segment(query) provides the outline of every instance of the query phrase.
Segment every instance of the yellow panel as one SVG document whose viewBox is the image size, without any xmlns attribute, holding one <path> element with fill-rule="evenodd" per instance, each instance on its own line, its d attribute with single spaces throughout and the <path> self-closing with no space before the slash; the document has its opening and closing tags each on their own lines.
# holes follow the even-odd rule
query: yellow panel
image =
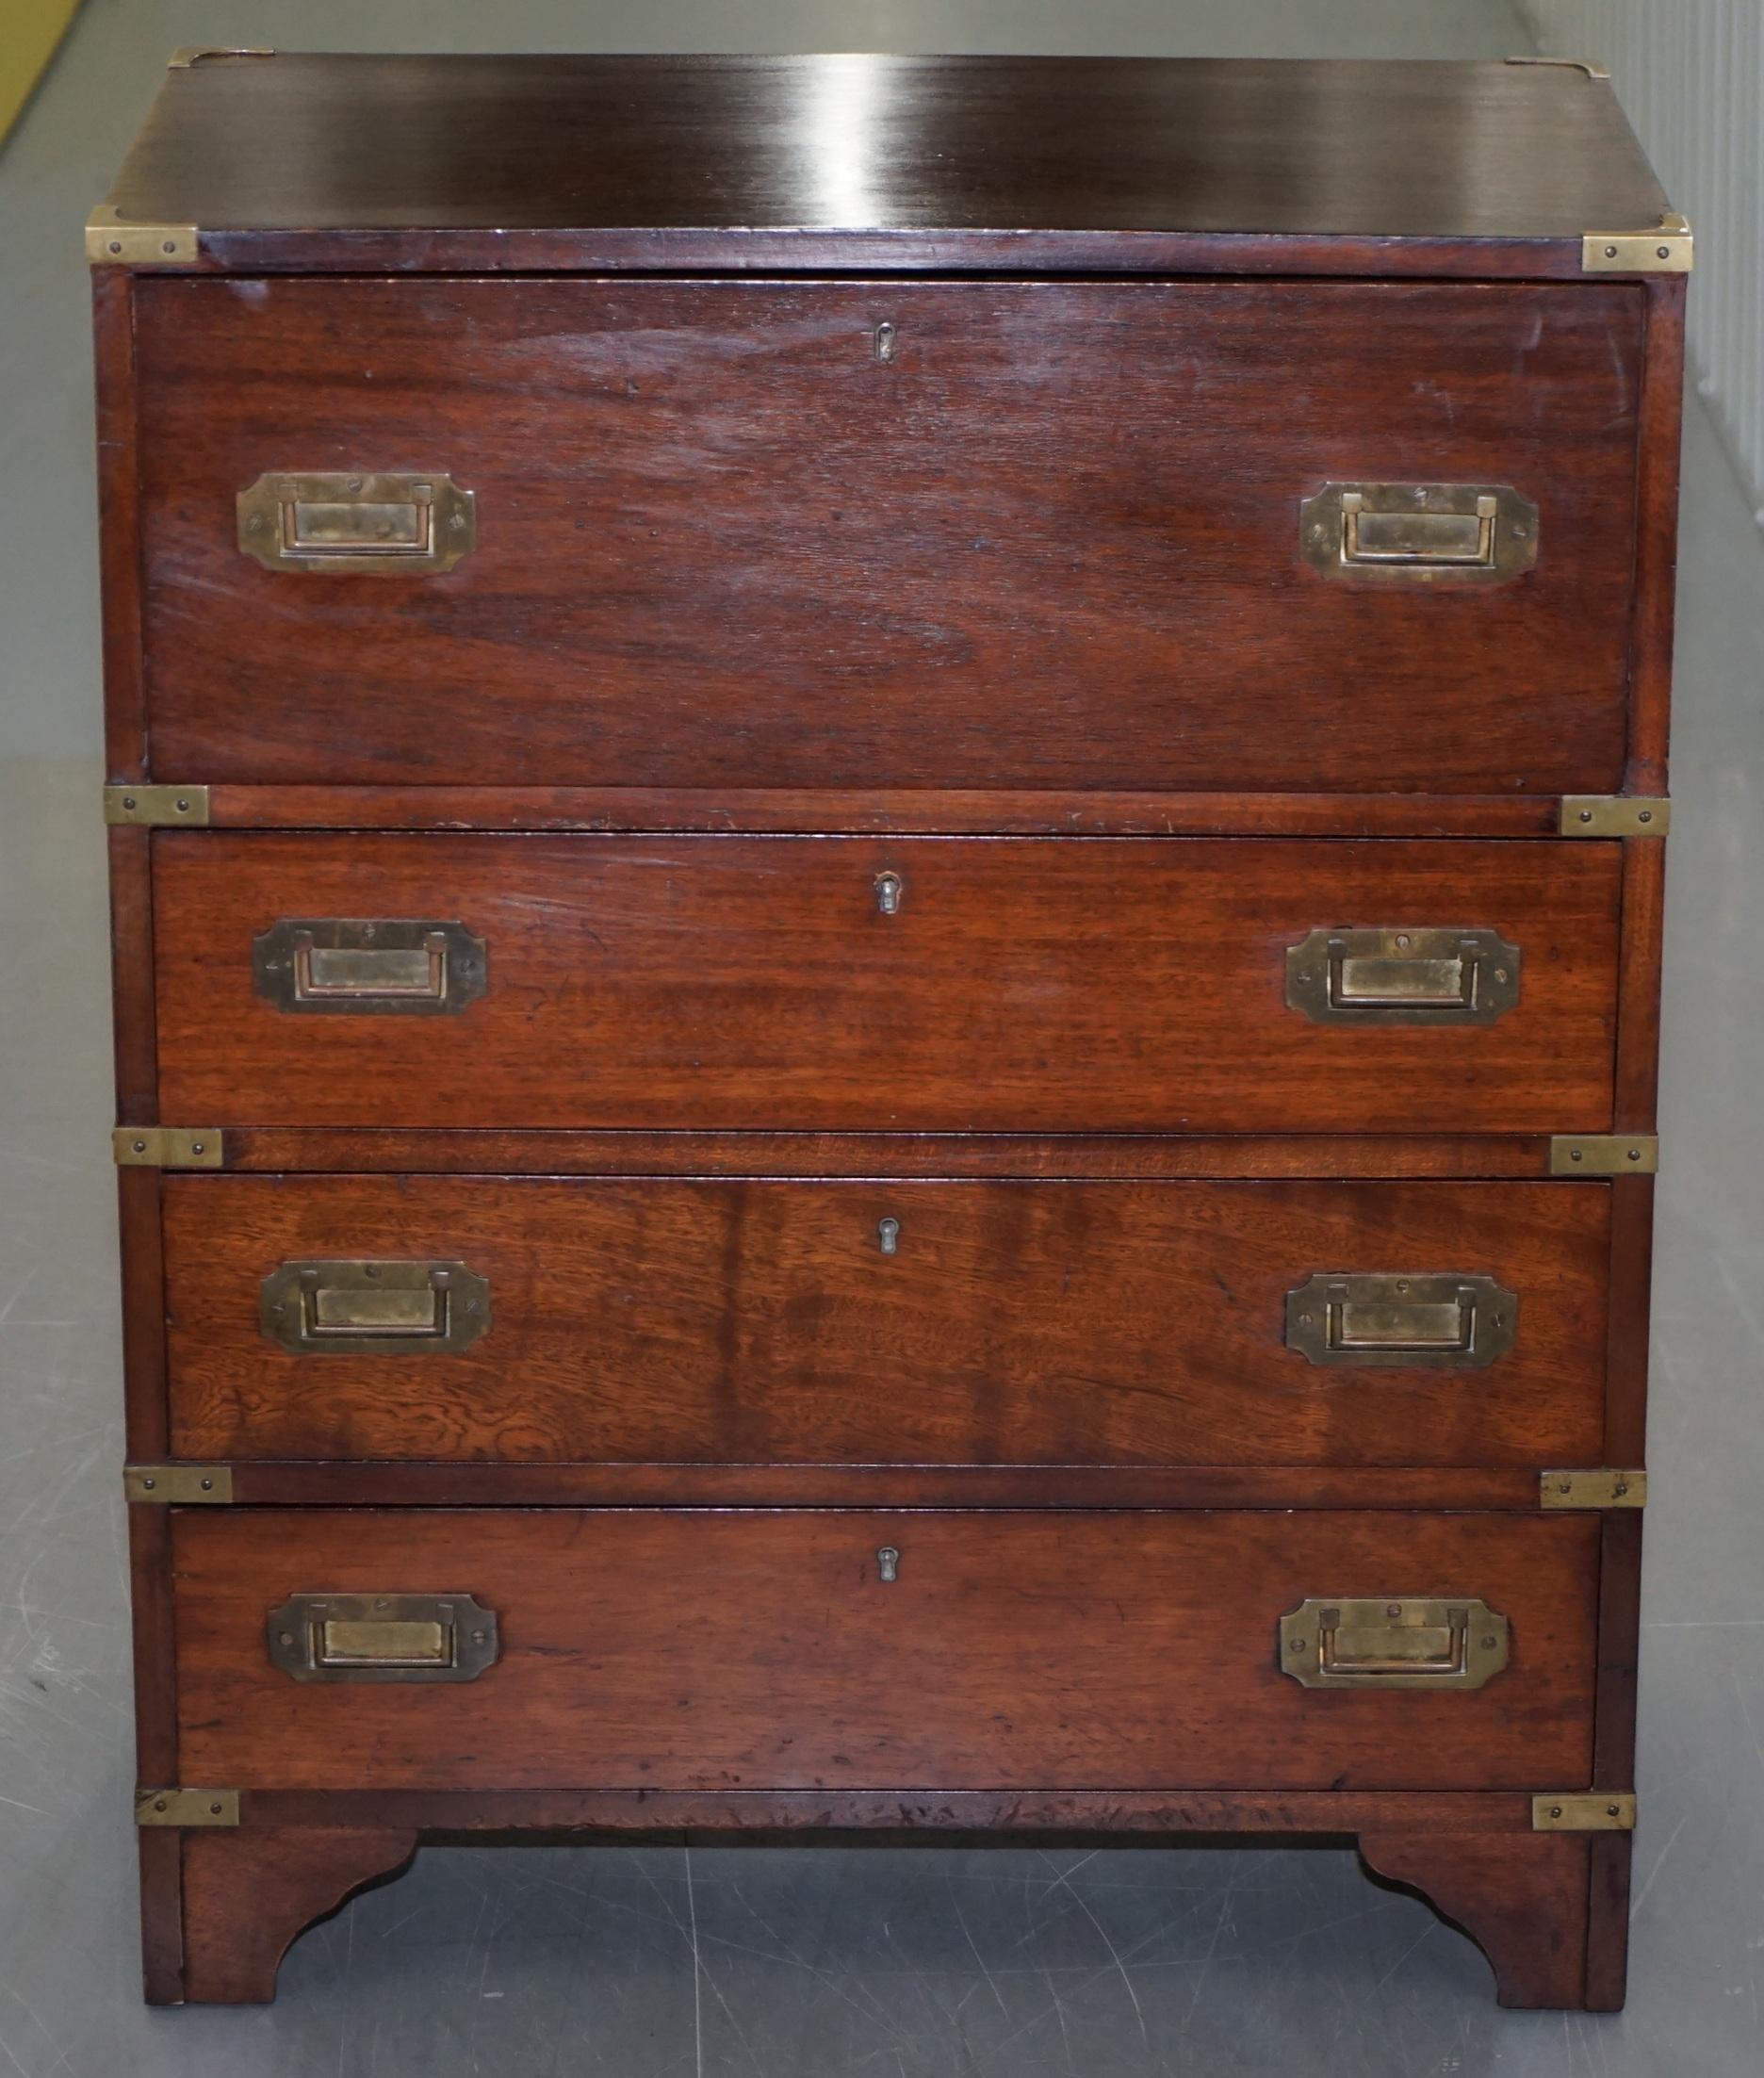
<svg viewBox="0 0 1764 2078">
<path fill-rule="evenodd" d="M 78 6 L 80 0 L 0 0 L 0 139 L 8 133 L 59 43 Z"/>
</svg>

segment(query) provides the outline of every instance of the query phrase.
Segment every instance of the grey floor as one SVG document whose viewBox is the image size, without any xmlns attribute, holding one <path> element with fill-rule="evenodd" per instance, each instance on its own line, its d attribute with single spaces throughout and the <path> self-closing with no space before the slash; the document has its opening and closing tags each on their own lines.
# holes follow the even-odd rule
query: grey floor
<svg viewBox="0 0 1764 2078">
<path fill-rule="evenodd" d="M 1128 2078 L 1172 2073 L 1413 2078 L 1494 2071 L 1518 2078 L 1747 2078 L 1764 2069 L 1758 1990 L 1764 1930 L 1764 1241 L 1756 1221 L 1764 1163 L 1764 941 L 1757 861 L 1764 834 L 1764 546 L 1705 419 L 1691 417 L 1686 488 L 1653 1428 L 1632 2001 L 1622 2018 L 1501 2015 L 1478 1955 L 1416 1903 L 1366 1886 L 1344 1852 L 429 1848 L 401 1882 L 363 1897 L 292 1952 L 274 2009 L 147 2013 L 138 2004 L 109 1113 L 85 284 L 78 236 L 174 44 L 202 41 L 396 47 L 1009 48 L 1374 55 L 1499 55 L 1527 46 L 1506 7 L 1465 0 L 1227 0 L 1227 4 L 836 5 L 736 0 L 727 5 L 376 4 L 91 0 L 0 172 L 0 2077 L 542 2074 Z"/>
</svg>

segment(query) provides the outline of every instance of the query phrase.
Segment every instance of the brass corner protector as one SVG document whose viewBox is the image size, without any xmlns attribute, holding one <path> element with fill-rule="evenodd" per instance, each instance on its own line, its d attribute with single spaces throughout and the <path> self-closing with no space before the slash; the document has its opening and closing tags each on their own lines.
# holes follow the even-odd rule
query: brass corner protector
<svg viewBox="0 0 1764 2078">
<path fill-rule="evenodd" d="M 240 1792 L 236 1790 L 169 1788 L 149 1788 L 138 1791 L 135 1801 L 135 1820 L 138 1826 L 215 1827 L 237 1827 L 240 1823 Z"/>
<path fill-rule="evenodd" d="M 205 784 L 189 786 L 127 784 L 104 787 L 104 818 L 106 825 L 142 826 L 206 826 L 210 819 L 209 789 Z"/>
<path fill-rule="evenodd" d="M 1552 1136 L 1549 1150 L 1549 1173 L 1553 1176 L 1614 1176 L 1624 1174 L 1657 1174 L 1658 1168 L 1658 1137 L 1651 1134 Z"/>
<path fill-rule="evenodd" d="M 1532 1828 L 1536 1831 L 1633 1831 L 1637 1821 L 1637 1799 L 1632 1792 L 1555 1792 L 1534 1796 L 1532 1804 Z"/>
<path fill-rule="evenodd" d="M 1640 1468 L 1550 1469 L 1540 1473 L 1539 1506 L 1545 1510 L 1611 1510 L 1641 1509 L 1646 1505 L 1648 1481 L 1646 1471 Z"/>
<path fill-rule="evenodd" d="M 118 1166 L 215 1170 L 223 1167 L 223 1135 L 220 1129 L 151 1127 L 122 1127 L 113 1129 L 113 1157 Z"/>
<path fill-rule="evenodd" d="M 100 205 L 90 216 L 85 232 L 87 260 L 91 264 L 169 268 L 192 266 L 199 258 L 200 227 L 192 223 L 178 224 L 126 222 L 121 220 L 113 205 Z"/>
<path fill-rule="evenodd" d="M 1591 80 L 1609 82 L 1612 76 L 1608 69 L 1589 59 L 1560 56 L 1537 55 L 1509 56 L 1504 61 L 1507 65 L 1520 67 L 1547 67 L 1577 70 Z"/>
<path fill-rule="evenodd" d="M 1560 800 L 1559 833 L 1563 836 L 1599 838 L 1666 837 L 1671 826 L 1671 801 L 1664 796 L 1596 795 L 1567 795 Z"/>
<path fill-rule="evenodd" d="M 233 1471 L 228 1465 L 144 1464 L 126 1465 L 123 1474 L 124 1500 L 132 1504 L 176 1506 L 230 1504 L 233 1499 Z"/>
<path fill-rule="evenodd" d="M 259 58 L 275 57 L 276 51 L 270 47 L 205 46 L 182 46 L 173 51 L 167 62 L 167 70 L 187 70 L 211 60 L 225 58 Z"/>
<path fill-rule="evenodd" d="M 1657 228 L 1640 231 L 1587 234 L 1583 240 L 1582 267 L 1585 272 L 1650 273 L 1690 273 L 1694 258 L 1694 237 L 1688 220 L 1680 213 L 1667 212 Z"/>
</svg>

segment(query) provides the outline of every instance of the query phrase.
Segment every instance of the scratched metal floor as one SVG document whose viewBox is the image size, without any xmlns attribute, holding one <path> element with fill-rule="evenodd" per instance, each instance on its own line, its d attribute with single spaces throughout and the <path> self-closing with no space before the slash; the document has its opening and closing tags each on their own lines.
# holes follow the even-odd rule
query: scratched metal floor
<svg viewBox="0 0 1764 2078">
<path fill-rule="evenodd" d="M 721 7 L 420 4 L 188 5 L 93 0 L 0 171 L 0 2078 L 249 2078 L 694 2073 L 768 2078 L 1139 2078 L 1152 2073 L 1385 2078 L 1489 2072 L 1532 2078 L 1748 2078 L 1764 2065 L 1757 1983 L 1764 1940 L 1764 1262 L 1757 1179 L 1763 1172 L 1764 548 L 1706 424 L 1689 439 L 1668 1015 L 1635 1958 L 1629 2013 L 1602 2020 L 1499 2014 L 1479 1955 L 1416 1902 L 1367 1886 L 1348 1853 L 1007 1849 L 427 1849 L 405 1879 L 360 1899 L 292 1952 L 274 2009 L 148 2013 L 138 2004 L 108 1105 L 84 286 L 78 235 L 172 45 L 204 41 L 340 46 L 1042 48 L 1494 56 L 1524 45 L 1505 8 L 1446 0 L 1226 0 L 1220 5 L 831 5 L 741 0 Z"/>
</svg>

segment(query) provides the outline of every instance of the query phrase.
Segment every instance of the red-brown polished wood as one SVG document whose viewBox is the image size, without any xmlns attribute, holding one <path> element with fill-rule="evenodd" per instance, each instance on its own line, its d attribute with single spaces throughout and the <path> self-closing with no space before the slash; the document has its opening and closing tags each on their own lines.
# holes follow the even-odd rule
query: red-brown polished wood
<svg viewBox="0 0 1764 2078">
<path fill-rule="evenodd" d="M 1587 2006 L 1590 1839 L 1589 1835 L 1472 1836 L 1430 1828 L 1409 1835 L 1362 1832 L 1359 1852 L 1372 1871 L 1425 1896 L 1446 1918 L 1472 1936 L 1494 1970 L 1499 2004 L 1519 2009 Z"/>
<path fill-rule="evenodd" d="M 1634 286 L 1040 283 L 265 281 L 251 287 L 178 277 L 138 286 L 148 694 L 155 772 L 217 780 L 605 785 L 1604 792 L 1625 770 L 1642 297 Z M 444 470 L 477 496 L 477 547 L 450 572 L 404 576 L 270 572 L 237 548 L 235 496 L 269 470 Z M 1302 559 L 1298 505 L 1331 482 L 1510 484 L 1540 507 L 1537 567 L 1494 587 L 1331 581 Z M 880 323 L 896 328 L 891 359 L 874 349 Z"/>
<path fill-rule="evenodd" d="M 304 1927 L 375 1878 L 400 1871 L 417 1846 L 415 1832 L 380 1829 L 297 1826 L 241 1832 L 198 1828 L 183 1834 L 183 1960 L 181 1984 L 151 2003 L 251 2004 L 273 2001 L 277 1971 L 285 1950 Z"/>
<path fill-rule="evenodd" d="M 173 1448 L 178 1457 L 969 1464 L 1549 1464 L 1595 1455 L 1600 1446 L 1609 1192 L 1560 1185 L 768 1183 L 179 1175 L 165 1180 Z M 1487 1368 L 1322 1368 L 1285 1346 L 1285 1294 L 1319 1271 L 1436 1272 L 1492 1276 L 1519 1297 L 1515 1346 Z M 289 1353 L 260 1329 L 259 1286 L 286 1260 L 356 1258 L 461 1260 L 490 1283 L 491 1327 L 460 1353 Z"/>
<path fill-rule="evenodd" d="M 193 1510 L 174 1515 L 183 1776 L 241 1787 L 1069 1788 L 1505 1788 L 1588 1780 L 1598 1528 L 1595 1517 L 1044 1514 L 544 1512 L 540 1514 Z M 1307 1691 L 1277 1669 L 1277 1622 L 1307 1595 L 1478 1595 L 1511 1621 L 1512 1663 L 1480 1691 L 1393 1694 Z M 291 1593 L 465 1592 L 499 1612 L 502 1658 L 475 1681 L 446 1685 L 301 1684 L 269 1663 L 264 1618 Z M 878 1548 L 898 1549 L 898 1579 L 879 1579 Z"/>
<path fill-rule="evenodd" d="M 340 837 L 166 832 L 155 843 L 160 1100 L 167 1117 L 203 1124 L 596 1125 L 974 1130 L 1604 1131 L 1609 1117 L 1620 847 L 1588 843 L 1147 840 Z M 1492 1025 L 1433 1027 L 1319 1025 L 1285 1003 L 1286 952 L 1318 926 L 1490 927 L 1522 947 L 1521 1001 Z M 457 1016 L 289 1015 L 254 992 L 251 943 L 280 918 L 455 918 L 487 945 L 488 992 Z M 876 882 L 890 872 L 903 881 L 898 914 L 880 912 Z"/>
<path fill-rule="evenodd" d="M 1132 794 L 1043 789 L 793 790 L 774 788 L 658 789 L 637 788 L 273 785 L 221 783 L 208 792 L 212 827 L 282 829 L 686 831 L 819 834 L 867 833 L 1054 836 L 1146 836 L 1539 837 L 1558 834 L 1560 803 L 1553 796 L 1398 794 L 1219 794 L 1190 791 Z"/>
<path fill-rule="evenodd" d="M 250 1126 L 226 1129 L 222 1168 L 241 1172 L 276 1176 L 286 1171 L 664 1176 L 1002 1178 L 1062 1180 L 1158 1178 L 1544 1178 L 1549 1176 L 1549 1136 L 1473 1134 L 1098 1135 L 743 1132 L 536 1129 L 496 1130 L 361 1127 Z"/>
<path fill-rule="evenodd" d="M 1241 1508 L 1296 1510 L 1536 1512 L 1539 1491 L 1536 1468 L 1448 1466 L 1339 1467 L 1271 1464 L 1248 1466 L 993 1465 L 578 1464 L 499 1461 L 241 1460 L 231 1466 L 234 1500 L 242 1505 L 466 1507 L 589 1506 L 1040 1508 Z"/>
<path fill-rule="evenodd" d="M 220 56 L 172 74 L 110 198 L 124 218 L 201 223 L 204 265 L 401 268 L 823 265 L 997 270 L 1026 266 L 1253 271 L 1281 266 L 1369 272 L 1578 270 L 1587 230 L 1650 227 L 1666 205 L 1607 83 L 1579 69 L 1492 63 L 901 56 L 390 56 L 281 53 L 270 58 Z"/>
<path fill-rule="evenodd" d="M 224 1127 L 228 1176 L 123 1175 L 130 1452 L 232 1451 L 238 1513 L 133 1512 L 141 1778 L 238 1782 L 242 1828 L 140 1838 L 149 1997 L 264 1998 L 289 1934 L 408 1852 L 417 1828 L 870 1830 L 1345 1833 L 1482 1941 L 1511 2004 L 1621 2004 L 1630 1839 L 1531 1834 L 1530 1792 L 1631 1784 L 1641 1517 L 1537 1514 L 1536 1460 L 1642 1462 L 1650 1184 L 1544 1184 L 1551 1133 L 1652 1126 L 1661 887 L 1658 844 L 1540 844 L 1564 791 L 1664 793 L 1685 280 L 1588 275 L 1584 234 L 1646 230 L 1665 206 L 1605 83 L 1571 67 L 939 58 L 220 57 L 175 69 L 114 197 L 125 219 L 198 224 L 188 270 L 104 266 L 95 281 L 110 777 L 204 785 L 220 828 L 338 832 L 282 854 L 227 836 L 112 833 L 121 1119 Z M 1281 1248 L 1321 1234 L 1520 1252 L 1527 1278 L 1519 1348 L 1489 1373 L 1303 1375 L 1273 1338 Z M 341 1208 L 393 1252 L 471 1220 L 514 1305 L 434 1391 L 416 1365 L 297 1366 L 254 1334 L 252 1247 L 328 1247 Z M 497 922 L 492 995 L 459 1023 L 286 1021 L 236 991 L 277 879 L 338 915 L 425 910 L 468 853 L 467 895 Z M 1481 1034 L 1303 1034 L 1280 1023 L 1277 935 L 1295 889 L 1324 923 L 1496 924 L 1527 947 L 1522 1010 Z M 479 493 L 480 546 L 448 577 L 401 582 L 270 577 L 232 547 L 235 493 L 268 468 L 450 469 Z M 1369 1698 L 1305 1694 L 1273 1673 L 1268 1595 L 1329 1567 L 1330 1592 L 1487 1591 L 1514 1617 L 1515 1665 L 1479 1696 Z M 262 1612 L 293 1585 L 418 1587 L 476 1553 L 506 1602 L 507 1659 L 466 1689 L 301 1691 L 265 1667 Z M 1297 500 L 1321 480 L 1510 480 L 1543 509 L 1537 569 L 1484 592 L 1331 585 L 1297 560 Z M 901 1254 L 846 1252 L 842 1209 L 882 1191 L 907 1200 Z M 883 924 L 870 876 L 911 858 L 906 908 Z M 851 1574 L 885 1534 L 906 1556 L 892 1587 Z M 275 1449 L 458 1449 L 454 1458 L 242 1456 Z M 680 832 L 793 834 L 743 856 Z M 1061 839 L 1022 846 L 911 847 L 911 836 Z M 1068 838 L 1213 839 L 1091 852 Z M 566 1287 L 594 1307 L 572 1344 Z"/>
</svg>

